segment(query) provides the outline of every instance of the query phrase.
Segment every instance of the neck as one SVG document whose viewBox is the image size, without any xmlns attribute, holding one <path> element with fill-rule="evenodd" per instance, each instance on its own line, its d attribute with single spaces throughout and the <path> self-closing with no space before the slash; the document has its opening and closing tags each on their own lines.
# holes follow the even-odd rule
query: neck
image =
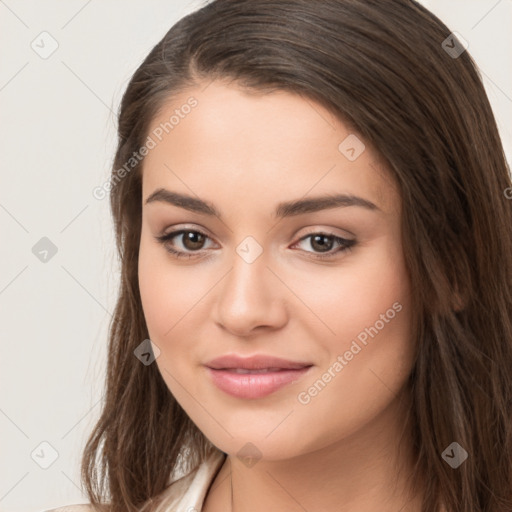
<svg viewBox="0 0 512 512">
<path fill-rule="evenodd" d="M 377 418 L 353 434 L 319 449 L 284 460 L 267 460 L 263 458 L 252 467 L 248 467 L 234 455 L 229 455 L 212 485 L 212 492 L 208 495 L 203 508 L 203 512 L 260 512 L 264 510 L 286 510 L 292 512 L 303 512 L 307 510 L 322 510 L 328 512 L 368 512 L 376 510 L 383 512 L 419 512 L 421 508 L 421 496 L 413 496 L 411 483 L 407 478 L 412 470 L 413 460 L 410 438 L 410 424 L 404 422 L 405 411 L 397 399 Z"/>
</svg>

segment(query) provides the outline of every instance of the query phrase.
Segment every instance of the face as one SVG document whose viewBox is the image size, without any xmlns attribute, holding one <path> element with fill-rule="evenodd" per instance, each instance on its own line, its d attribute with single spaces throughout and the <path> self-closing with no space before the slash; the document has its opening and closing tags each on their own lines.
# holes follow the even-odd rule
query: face
<svg viewBox="0 0 512 512">
<path fill-rule="evenodd" d="M 278 461 L 341 442 L 384 416 L 411 372 L 413 351 L 410 328 L 409 283 L 403 257 L 400 228 L 401 200 L 375 149 L 316 102 L 282 91 L 264 95 L 249 94 L 234 86 L 216 82 L 193 89 L 173 99 L 153 121 L 149 132 L 156 143 L 143 162 L 143 214 L 139 260 L 139 286 L 150 338 L 160 351 L 156 363 L 169 389 L 198 428 L 221 450 L 232 455 L 254 444 L 260 457 Z M 162 133 L 162 126 L 175 114 L 173 125 Z M 236 356 L 240 359 L 213 361 L 224 356 Z"/>
</svg>

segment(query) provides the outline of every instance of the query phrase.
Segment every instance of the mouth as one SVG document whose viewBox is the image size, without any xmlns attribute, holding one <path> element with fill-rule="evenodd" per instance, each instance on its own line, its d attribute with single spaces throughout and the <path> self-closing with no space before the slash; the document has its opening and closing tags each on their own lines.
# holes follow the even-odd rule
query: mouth
<svg viewBox="0 0 512 512">
<path fill-rule="evenodd" d="M 216 370 L 218 370 L 241 374 L 262 374 L 272 372 L 276 372 L 289 371 L 284 368 L 269 368 L 257 369 L 233 368 L 221 368 Z"/>
<path fill-rule="evenodd" d="M 313 365 L 309 362 L 294 361 L 269 355 L 260 354 L 248 357 L 240 356 L 236 354 L 229 354 L 214 359 L 205 364 L 208 367 L 215 369 L 236 369 L 259 370 L 270 370 L 272 371 L 301 369 L 307 366 Z"/>
<path fill-rule="evenodd" d="M 205 366 L 212 382 L 221 391 L 237 398 L 246 399 L 256 399 L 265 397 L 290 384 L 304 377 L 309 371 L 313 364 L 309 363 L 295 362 L 269 356 L 254 356 L 247 359 L 232 355 L 222 357 L 209 362 Z"/>
</svg>

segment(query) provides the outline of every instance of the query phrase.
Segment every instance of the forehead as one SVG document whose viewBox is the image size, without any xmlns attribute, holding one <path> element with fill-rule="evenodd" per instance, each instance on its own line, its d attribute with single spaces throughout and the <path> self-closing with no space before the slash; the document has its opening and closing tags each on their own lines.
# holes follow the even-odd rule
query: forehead
<svg viewBox="0 0 512 512">
<path fill-rule="evenodd" d="M 267 94 L 249 92 L 236 86 L 213 82 L 183 92 L 165 103 L 150 125 L 149 136 L 154 139 L 155 145 L 148 153 L 143 162 L 143 198 L 147 197 L 155 188 L 166 187 L 194 193 L 202 197 L 224 196 L 226 200 L 241 200 L 257 197 L 267 197 L 269 201 L 335 192 L 364 195 L 385 210 L 397 204 L 396 191 L 378 153 L 346 124 L 318 103 L 310 99 L 284 91 L 277 91 Z"/>
</svg>

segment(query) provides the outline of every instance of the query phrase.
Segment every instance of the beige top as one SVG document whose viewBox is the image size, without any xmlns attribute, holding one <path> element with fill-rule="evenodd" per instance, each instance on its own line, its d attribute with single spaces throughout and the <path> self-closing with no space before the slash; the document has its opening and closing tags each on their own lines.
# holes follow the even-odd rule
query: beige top
<svg viewBox="0 0 512 512">
<path fill-rule="evenodd" d="M 156 512 L 201 512 L 207 491 L 215 476 L 218 470 L 224 461 L 226 456 L 221 452 L 214 452 L 211 456 L 189 473 L 176 480 L 162 495 L 162 500 Z M 52 509 L 44 512 L 94 512 L 93 508 L 87 504 L 75 504 Z"/>
</svg>

